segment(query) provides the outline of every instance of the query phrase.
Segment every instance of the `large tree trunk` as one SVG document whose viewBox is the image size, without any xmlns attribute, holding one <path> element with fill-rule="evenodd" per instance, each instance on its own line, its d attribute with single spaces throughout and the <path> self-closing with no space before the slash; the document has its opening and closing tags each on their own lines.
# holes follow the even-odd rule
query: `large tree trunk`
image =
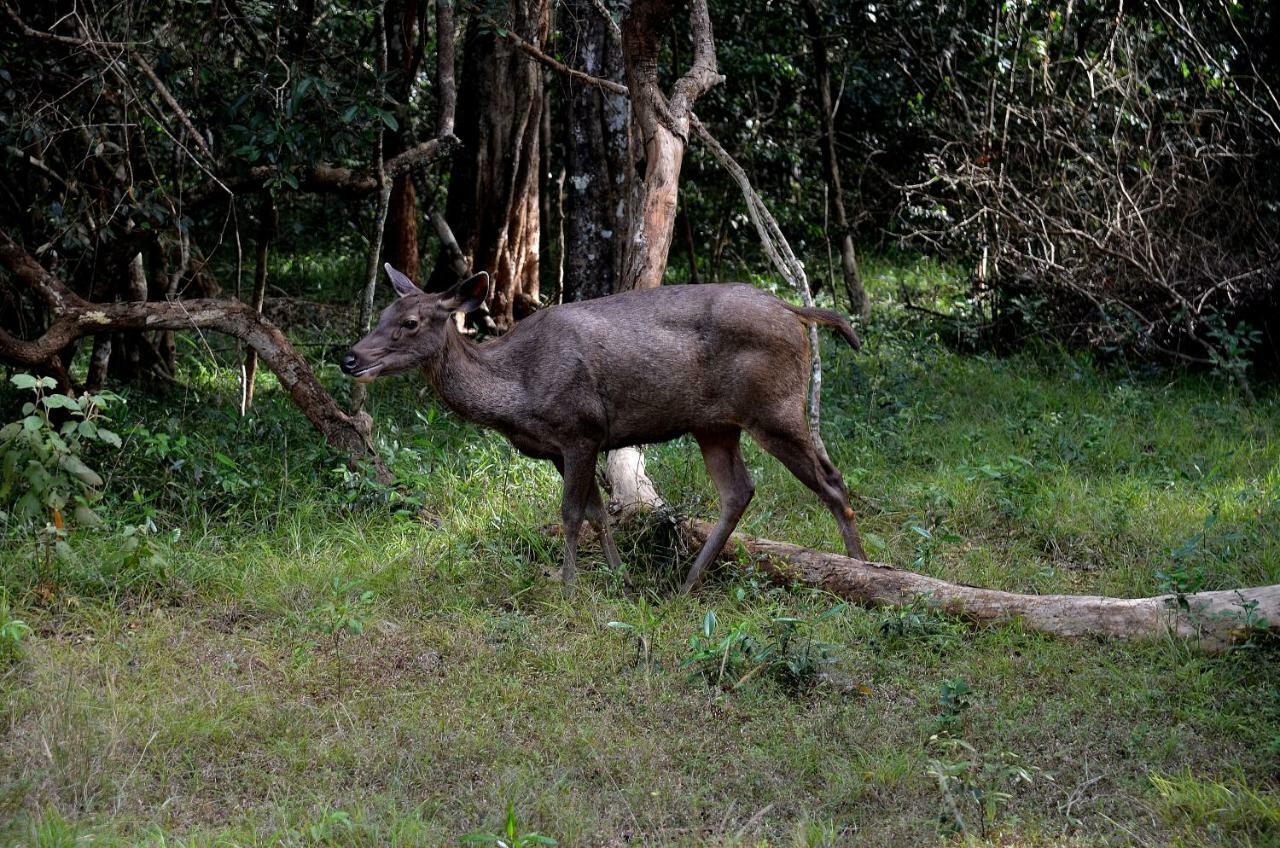
<svg viewBox="0 0 1280 848">
<path fill-rule="evenodd" d="M 830 200 L 834 208 L 840 247 L 842 276 L 852 310 L 860 313 L 864 320 L 870 316 L 870 300 L 863 285 L 857 264 L 853 236 L 848 222 L 835 143 L 834 118 L 834 107 L 831 94 L 830 70 L 826 44 L 826 31 L 818 0 L 804 0 L 804 13 L 811 40 L 818 97 L 819 115 L 822 133 L 822 151 L 824 170 Z"/>
<path fill-rule="evenodd" d="M 675 82 L 669 100 L 658 85 L 658 61 L 663 38 L 671 28 L 675 12 L 683 6 L 680 0 L 634 0 L 622 21 L 621 38 L 631 110 L 627 202 L 627 229 L 617 290 L 657 287 L 662 283 L 674 230 L 681 165 L 688 136 L 693 105 L 702 94 L 724 79 L 717 73 L 714 43 L 706 0 L 690 0 L 689 16 L 694 58 L 691 68 Z M 625 448 L 610 453 L 606 474 L 612 495 L 626 513 L 634 507 L 633 500 L 654 488 L 645 473 L 643 456 L 638 448 Z"/>
<path fill-rule="evenodd" d="M 713 37 L 706 0 L 690 0 L 690 21 L 694 60 L 689 70 L 675 82 L 669 99 L 661 90 L 658 79 L 658 60 L 663 39 L 671 27 L 673 15 L 683 5 L 675 0 L 635 0 L 622 22 L 622 40 L 632 117 L 627 219 L 628 226 L 620 285 L 623 289 L 655 287 L 661 284 L 671 243 L 676 212 L 680 172 L 689 132 L 689 119 L 695 100 L 723 79 L 717 72 Z"/>
<path fill-rule="evenodd" d="M 1182 596 L 1166 595 L 1135 599 L 1064 595 L 1026 595 L 960 585 L 888 566 L 735 533 L 732 540 L 752 554 L 753 564 L 780 583 L 800 582 L 868 606 L 909 605 L 921 600 L 948 613 L 983 623 L 1020 622 L 1026 629 L 1062 636 L 1099 636 L 1147 640 L 1174 635 L 1195 639 L 1208 650 L 1219 649 L 1262 628 L 1280 632 L 1280 585 L 1208 592 Z M 705 540 L 713 527 L 707 522 L 692 522 L 687 526 L 694 539 Z M 1256 603 L 1250 614 L 1244 607 Z"/>
<path fill-rule="evenodd" d="M 629 105 L 622 95 L 566 77 L 560 77 L 566 106 L 563 143 L 565 172 L 564 228 L 567 253 L 564 259 L 563 301 L 578 301 L 614 293 L 620 268 L 625 222 L 624 189 L 626 181 Z M 593 76 L 620 82 L 624 74 L 620 44 L 611 31 L 611 23 L 596 9 L 593 0 L 563 0 L 562 28 L 568 48 L 564 62 L 570 67 Z"/>
<path fill-rule="evenodd" d="M 455 156 L 445 215 L 471 268 L 490 271 L 493 283 L 489 312 L 500 329 L 505 329 L 537 307 L 539 284 L 539 218 L 540 116 L 543 105 L 542 70 L 506 39 L 500 38 L 491 25 L 475 15 L 468 24 L 456 129 L 462 144 Z M 549 24 L 549 6 L 546 0 L 509 0 L 511 31 L 518 37 L 539 46 L 545 41 Z M 439 291 L 456 281 L 451 260 L 439 258 L 427 287 Z"/>
<path fill-rule="evenodd" d="M 396 131 L 387 133 L 384 138 L 384 157 L 391 158 L 407 149 L 408 107 L 415 75 L 421 58 L 420 41 L 426 35 L 419 31 L 419 0 L 390 0 L 385 9 L 388 79 L 387 93 L 393 102 L 399 123 Z M 409 173 L 394 178 L 387 212 L 382 256 L 395 267 L 417 279 L 420 271 L 416 193 Z"/>
</svg>

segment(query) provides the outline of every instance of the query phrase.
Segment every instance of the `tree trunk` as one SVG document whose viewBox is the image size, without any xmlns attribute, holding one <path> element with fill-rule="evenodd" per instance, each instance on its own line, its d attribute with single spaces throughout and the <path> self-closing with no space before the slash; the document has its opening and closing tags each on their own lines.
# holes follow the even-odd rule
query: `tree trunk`
<svg viewBox="0 0 1280 848">
<path fill-rule="evenodd" d="M 503 331 L 537 307 L 539 287 L 539 218 L 540 119 L 543 102 L 543 72 L 480 17 L 473 16 L 467 27 L 456 131 L 462 143 L 455 156 L 445 215 L 471 268 L 490 271 L 492 282 L 490 309 L 493 320 Z M 549 26 L 549 4 L 544 0 L 510 0 L 511 32 L 536 46 L 544 42 Z M 440 291 L 456 281 L 451 260 L 440 257 L 427 287 Z"/>
<path fill-rule="evenodd" d="M 842 277 L 851 308 L 861 314 L 864 320 L 870 317 L 871 304 L 862 282 L 857 263 L 853 237 L 849 225 L 843 197 L 840 172 L 835 143 L 834 108 L 831 92 L 830 70 L 826 44 L 826 31 L 818 0 L 805 0 L 803 6 L 813 54 L 819 114 L 822 136 L 822 153 L 825 179 L 828 185 L 830 200 L 833 204 L 840 247 Z"/>
<path fill-rule="evenodd" d="M 420 259 L 418 237 L 416 192 L 408 174 L 393 179 L 388 209 L 383 248 L 383 259 L 415 279 L 420 274 Z M 392 153 L 398 152 L 388 136 L 387 142 Z"/>
<path fill-rule="evenodd" d="M 627 168 L 629 107 L 625 96 L 561 76 L 566 112 L 563 143 L 565 174 L 565 243 L 563 300 L 567 302 L 599 297 L 615 292 L 621 260 L 624 220 L 624 190 Z M 564 0 L 562 26 L 568 48 L 564 60 L 569 67 L 597 77 L 622 82 L 623 65 L 620 45 L 592 0 Z"/>
<path fill-rule="evenodd" d="M 677 0 L 634 0 L 622 21 L 621 40 L 631 111 L 627 198 L 627 228 L 620 274 L 615 291 L 661 286 L 674 229 L 680 173 L 692 109 L 697 98 L 724 79 L 716 72 L 716 60 L 707 0 L 690 0 L 690 29 L 694 44 L 692 66 L 674 85 L 669 100 L 660 89 L 658 79 L 658 60 L 663 40 L 681 3 Z M 610 453 L 606 475 L 613 498 L 620 501 L 625 512 L 629 508 L 627 500 L 654 489 L 644 472 L 644 458 L 639 448 L 624 448 Z"/>
<path fill-rule="evenodd" d="M 1220 649 L 1253 630 L 1269 628 L 1273 634 L 1280 630 L 1280 585 L 1182 595 L 1185 609 L 1174 594 L 1128 600 L 1101 596 L 1027 595 L 959 585 L 878 563 L 862 561 L 780 542 L 734 534 L 730 542 L 742 545 L 753 557 L 753 563 L 770 577 L 783 583 L 799 582 L 867 606 L 908 605 L 921 600 L 948 613 L 983 623 L 1020 622 L 1025 629 L 1062 636 L 1101 636 L 1152 641 L 1170 635 L 1196 639 L 1206 650 Z M 694 539 L 705 540 L 713 527 L 709 522 L 692 522 L 687 526 Z M 1248 614 L 1245 604 L 1258 604 Z"/>
<path fill-rule="evenodd" d="M 680 171 L 689 131 L 689 117 L 696 99 L 724 78 L 717 73 L 714 46 L 706 0 L 690 0 L 690 28 L 694 43 L 694 60 L 690 69 L 674 83 L 670 99 L 659 89 L 658 60 L 663 39 L 680 4 L 674 0 L 635 0 L 622 21 L 622 41 L 632 116 L 627 220 L 628 224 L 620 283 L 622 289 L 655 287 L 661 284 L 673 235 Z"/>
<path fill-rule="evenodd" d="M 389 0 L 385 10 L 388 79 L 387 94 L 398 119 L 398 129 L 384 135 L 384 157 L 391 158 L 407 149 L 408 109 L 414 77 L 420 57 L 419 42 L 424 36 L 418 25 L 418 0 Z M 383 259 L 416 280 L 420 272 L 417 205 L 416 193 L 408 173 L 394 178 L 388 207 L 383 247 Z"/>
</svg>

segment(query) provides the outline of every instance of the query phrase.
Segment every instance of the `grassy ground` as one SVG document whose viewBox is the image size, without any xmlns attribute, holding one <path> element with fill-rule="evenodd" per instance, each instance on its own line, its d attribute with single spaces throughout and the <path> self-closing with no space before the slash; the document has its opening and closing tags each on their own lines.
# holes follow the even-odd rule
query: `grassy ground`
<svg viewBox="0 0 1280 848">
<path fill-rule="evenodd" d="M 728 565 L 692 598 L 673 594 L 689 558 L 658 525 L 624 531 L 629 581 L 607 571 L 592 545 L 578 592 L 568 598 L 549 576 L 558 566 L 556 473 L 439 409 L 412 377 L 373 386 L 382 451 L 407 485 L 408 499 L 365 482 L 315 446 L 312 434 L 267 377 L 250 418 L 233 416 L 233 382 L 193 345 L 184 387 L 163 404 L 138 395 L 120 415 L 125 449 L 94 459 L 106 478 L 114 530 L 74 532 L 72 559 L 48 561 L 16 531 L 0 543 L 8 611 L 35 629 L 0 672 L 0 843 L 26 845 L 441 845 L 502 826 L 510 804 L 520 831 L 540 831 L 566 845 L 896 845 L 929 843 L 958 833 L 996 845 L 1273 845 L 1280 841 L 1280 687 L 1274 650 L 1260 645 L 1209 658 L 1175 641 L 1146 645 L 1056 640 L 1010 628 L 976 630 L 927 609 L 863 611 L 810 591 L 773 589 Z M 1018 591 L 1147 595 L 1173 584 L 1214 588 L 1280 582 L 1280 394 L 1269 388 L 1251 409 L 1215 378 L 1134 373 L 1047 349 L 1004 358 L 952 354 L 923 326 L 890 312 L 866 332 L 866 354 L 828 348 L 824 419 L 829 450 L 862 500 L 863 534 L 876 557 L 952 580 Z M 813 496 L 752 445 L 746 452 L 759 492 L 742 525 L 747 532 L 840 551 L 835 525 Z M 684 511 L 713 518 L 716 500 L 692 445 L 681 441 L 649 451 L 658 488 Z M 144 525 L 143 546 L 128 551 L 118 526 Z"/>
</svg>

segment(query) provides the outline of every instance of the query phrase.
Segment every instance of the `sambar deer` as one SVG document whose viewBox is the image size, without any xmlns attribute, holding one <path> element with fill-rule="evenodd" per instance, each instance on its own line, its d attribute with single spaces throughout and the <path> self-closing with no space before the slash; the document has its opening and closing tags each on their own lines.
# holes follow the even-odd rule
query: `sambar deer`
<svg viewBox="0 0 1280 848">
<path fill-rule="evenodd" d="M 420 369 L 445 403 L 461 417 L 501 432 L 522 453 L 553 462 L 563 477 L 562 523 L 565 546 L 562 579 L 567 586 L 575 579 L 577 542 L 584 517 L 597 529 L 605 557 L 613 569 L 622 568 L 594 475 L 600 451 L 666 441 L 690 432 L 697 441 L 721 501 L 721 516 L 688 573 L 682 590 L 693 589 L 710 561 L 719 554 L 755 492 L 739 446 L 743 429 L 821 499 L 836 517 L 849 556 L 865 559 L 842 475 L 814 444 L 806 423 L 806 393 L 810 374 L 807 322 L 833 327 L 856 351 L 861 345 L 848 321 L 834 311 L 796 307 L 747 284 L 670 285 L 545 308 L 522 320 L 509 333 L 481 344 L 468 340 L 458 331 L 452 315 L 476 310 L 488 296 L 488 275 L 482 272 L 441 293 L 426 293 L 388 263 L 385 267 L 398 297 L 382 311 L 377 327 L 350 349 L 341 362 L 342 371 L 359 381 Z"/>
</svg>

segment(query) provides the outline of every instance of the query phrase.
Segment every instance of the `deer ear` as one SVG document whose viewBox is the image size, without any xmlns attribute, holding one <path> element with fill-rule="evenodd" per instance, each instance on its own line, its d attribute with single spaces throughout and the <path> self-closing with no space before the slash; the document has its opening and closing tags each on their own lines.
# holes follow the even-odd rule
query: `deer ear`
<svg viewBox="0 0 1280 848">
<path fill-rule="evenodd" d="M 384 268 L 398 296 L 403 297 L 420 291 L 416 285 L 404 274 L 392 267 L 390 263 L 385 263 Z"/>
<path fill-rule="evenodd" d="M 450 312 L 459 311 L 466 313 L 471 312 L 483 305 L 489 295 L 489 273 L 482 271 L 458 283 L 443 296 L 442 303 Z"/>
</svg>

